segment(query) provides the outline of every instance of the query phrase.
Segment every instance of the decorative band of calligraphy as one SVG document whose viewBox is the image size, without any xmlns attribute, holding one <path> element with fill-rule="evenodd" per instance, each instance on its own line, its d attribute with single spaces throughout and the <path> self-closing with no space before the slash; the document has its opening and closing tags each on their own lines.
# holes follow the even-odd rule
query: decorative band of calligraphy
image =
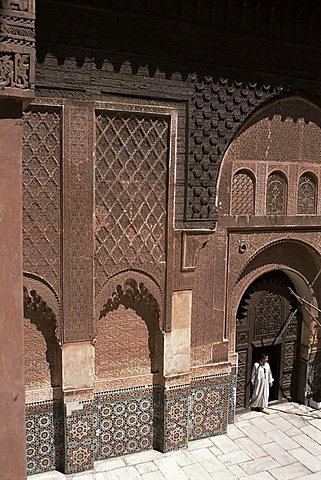
<svg viewBox="0 0 321 480">
<path fill-rule="evenodd" d="M 32 13 L 34 14 L 35 12 L 35 0 L 0 0 L 0 7 L 3 9 L 16 11 Z"/>
<path fill-rule="evenodd" d="M 22 90 L 27 89 L 34 88 L 30 83 L 30 68 L 31 70 L 30 62 L 31 58 L 29 54 L 13 53 L 8 53 L 4 52 L 0 54 L 0 88 L 8 87 L 12 87 L 17 88 Z"/>
</svg>

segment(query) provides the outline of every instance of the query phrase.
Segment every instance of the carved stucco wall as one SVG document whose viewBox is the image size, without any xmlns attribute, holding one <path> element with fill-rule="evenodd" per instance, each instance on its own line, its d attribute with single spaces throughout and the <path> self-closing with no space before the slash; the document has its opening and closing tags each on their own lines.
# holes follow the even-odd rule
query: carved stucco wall
<svg viewBox="0 0 321 480">
<path fill-rule="evenodd" d="M 35 0 L 1 0 L 0 5 L 0 84 L 1 87 L 0 97 L 32 98 L 34 94 L 35 70 Z"/>
<path fill-rule="evenodd" d="M 41 279 L 37 279 L 33 276 L 27 274 L 24 277 L 24 350 L 25 372 L 25 385 L 26 391 L 37 389 L 44 389 L 40 399 L 45 400 L 52 397 L 51 388 L 61 386 L 61 350 L 56 335 L 60 309 L 57 298 L 53 292 Z"/>
<path fill-rule="evenodd" d="M 45 325 L 40 332 L 37 326 L 25 317 L 24 338 L 25 377 L 25 386 L 28 391 L 37 388 L 42 388 L 58 386 L 60 385 L 61 370 L 60 349 L 50 325 Z"/>
<path fill-rule="evenodd" d="M 98 378 L 111 378 L 144 374 L 152 372 L 152 360 L 155 354 L 155 338 L 149 338 L 149 334 L 147 325 L 144 320 L 131 309 L 126 310 L 124 306 L 120 305 L 117 310 L 108 313 L 106 317 L 99 321 L 97 331 L 96 354 L 96 374 Z"/>
<path fill-rule="evenodd" d="M 302 98 L 294 97 L 272 102 L 259 111 L 242 126 L 240 131 L 227 150 L 220 172 L 218 190 L 218 200 L 219 216 L 216 232 L 199 255 L 195 270 L 193 298 L 192 331 L 192 356 L 194 364 L 207 363 L 211 356 L 220 335 L 230 340 L 230 352 L 234 351 L 235 322 L 227 318 L 226 307 L 235 291 L 236 279 L 244 267 L 245 258 L 266 245 L 273 236 L 273 230 L 278 224 L 278 229 L 292 224 L 294 232 L 286 234 L 286 238 L 298 237 L 309 244 L 316 235 L 318 239 L 319 219 L 313 212 L 320 213 L 320 201 L 315 209 L 310 209 L 313 202 L 313 188 L 304 189 L 305 200 L 299 192 L 300 178 L 308 172 L 310 177 L 315 179 L 315 189 L 319 182 L 321 171 L 320 153 L 321 139 L 321 114 L 318 108 Z M 285 190 L 270 189 L 281 208 L 275 212 L 286 212 L 286 216 L 266 216 L 268 176 L 278 171 L 285 179 Z M 205 266 L 212 264 L 213 272 L 207 281 L 206 295 L 201 293 L 201 278 L 204 278 Z M 243 184 L 234 178 L 240 173 L 248 175 L 253 185 L 249 196 L 244 201 L 244 195 L 249 195 L 248 181 Z M 303 215 L 297 215 L 298 206 L 304 204 L 310 210 Z M 232 235 L 227 232 L 227 228 L 237 228 L 238 232 L 233 233 L 233 244 L 227 239 Z M 262 229 L 269 227 L 271 234 L 263 233 Z M 213 308 L 209 311 L 206 306 L 211 303 L 213 297 Z M 297 227 L 303 232 L 294 234 Z M 278 194 L 282 193 L 281 204 Z M 287 219 L 290 214 L 295 220 Z M 204 302 L 207 294 L 210 300 Z M 316 233 L 311 237 L 311 230 Z"/>
<path fill-rule="evenodd" d="M 255 179 L 255 215 L 264 215 L 269 212 L 277 214 L 295 215 L 303 212 L 302 205 L 306 205 L 305 213 L 320 213 L 320 207 L 314 210 L 312 187 L 299 190 L 300 178 L 307 173 L 312 178 L 318 179 L 320 175 L 321 114 L 318 108 L 301 98 L 293 98 L 276 101 L 264 108 L 255 115 L 245 124 L 228 149 L 220 174 L 218 199 L 220 215 L 238 214 L 247 213 L 242 210 L 243 194 L 242 185 L 235 180 L 240 171 L 244 170 Z M 274 203 L 278 196 L 278 205 Z"/>
<path fill-rule="evenodd" d="M 262 273 L 275 269 L 281 268 L 291 276 L 293 272 L 312 281 L 319 267 L 315 255 L 308 253 L 310 244 L 319 250 L 320 240 L 320 204 L 317 193 L 321 171 L 320 153 L 321 137 L 321 114 L 319 108 L 302 98 L 294 97 L 272 102 L 261 110 L 244 124 L 234 141 L 227 150 L 220 174 L 218 192 L 218 202 L 220 213 L 216 235 L 217 241 L 225 237 L 225 250 L 216 256 L 217 263 L 215 277 L 226 277 L 226 300 L 221 306 L 225 320 L 225 329 L 227 337 L 230 341 L 230 353 L 234 353 L 236 329 L 235 318 L 237 307 L 245 287 Z M 248 216 L 242 207 L 243 198 L 239 183 L 235 180 L 240 172 L 245 172 L 253 178 L 255 186 L 254 212 Z M 314 289 L 316 298 L 320 298 L 320 286 L 318 281 Z M 254 260 L 258 252 L 262 252 L 257 263 Z M 274 185 L 271 181 L 272 176 L 276 181 Z M 274 248 L 267 248 L 275 242 Z"/>
</svg>

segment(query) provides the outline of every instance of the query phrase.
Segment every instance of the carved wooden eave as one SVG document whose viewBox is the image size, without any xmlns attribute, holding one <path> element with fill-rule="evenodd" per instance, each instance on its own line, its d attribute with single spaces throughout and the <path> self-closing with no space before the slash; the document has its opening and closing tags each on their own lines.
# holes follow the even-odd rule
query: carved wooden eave
<svg viewBox="0 0 321 480">
<path fill-rule="evenodd" d="M 0 0 L 0 98 L 6 98 L 29 99 L 34 97 L 35 71 L 35 0 Z"/>
</svg>

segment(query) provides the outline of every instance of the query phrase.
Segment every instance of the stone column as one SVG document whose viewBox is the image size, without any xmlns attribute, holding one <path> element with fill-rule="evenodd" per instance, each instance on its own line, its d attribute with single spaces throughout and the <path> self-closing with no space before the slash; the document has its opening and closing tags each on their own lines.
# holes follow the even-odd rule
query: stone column
<svg viewBox="0 0 321 480">
<path fill-rule="evenodd" d="M 188 440 L 189 390 L 191 380 L 190 365 L 190 350 L 192 291 L 190 290 L 172 292 L 172 330 L 165 333 L 164 344 L 163 379 L 163 393 L 161 401 L 161 411 L 160 444 L 156 446 L 164 452 L 181 448 L 187 446 Z"/>
<path fill-rule="evenodd" d="M 21 123 L 23 103 L 34 97 L 34 62 L 35 56 L 34 39 L 35 35 L 34 28 L 34 0 L 0 0 L 0 29 L 1 33 L 0 52 L 0 229 L 1 233 L 0 256 L 0 292 L 2 299 L 0 315 L 0 382 L 1 386 L 0 409 L 1 426 L 0 431 L 0 479 L 5 480 L 24 480 L 26 476 L 25 416 L 24 361 L 23 336 L 22 275 L 22 181 L 21 177 L 22 167 L 22 127 Z"/>
</svg>

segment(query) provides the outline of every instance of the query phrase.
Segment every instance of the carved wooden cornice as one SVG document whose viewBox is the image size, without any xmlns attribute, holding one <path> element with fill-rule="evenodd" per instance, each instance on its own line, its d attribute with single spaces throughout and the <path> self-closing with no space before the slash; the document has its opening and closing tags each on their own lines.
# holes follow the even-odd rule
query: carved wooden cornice
<svg viewBox="0 0 321 480">
<path fill-rule="evenodd" d="M 22 98 L 30 98 L 34 97 L 35 68 L 35 0 L 0 0 L 0 97 Z"/>
</svg>

